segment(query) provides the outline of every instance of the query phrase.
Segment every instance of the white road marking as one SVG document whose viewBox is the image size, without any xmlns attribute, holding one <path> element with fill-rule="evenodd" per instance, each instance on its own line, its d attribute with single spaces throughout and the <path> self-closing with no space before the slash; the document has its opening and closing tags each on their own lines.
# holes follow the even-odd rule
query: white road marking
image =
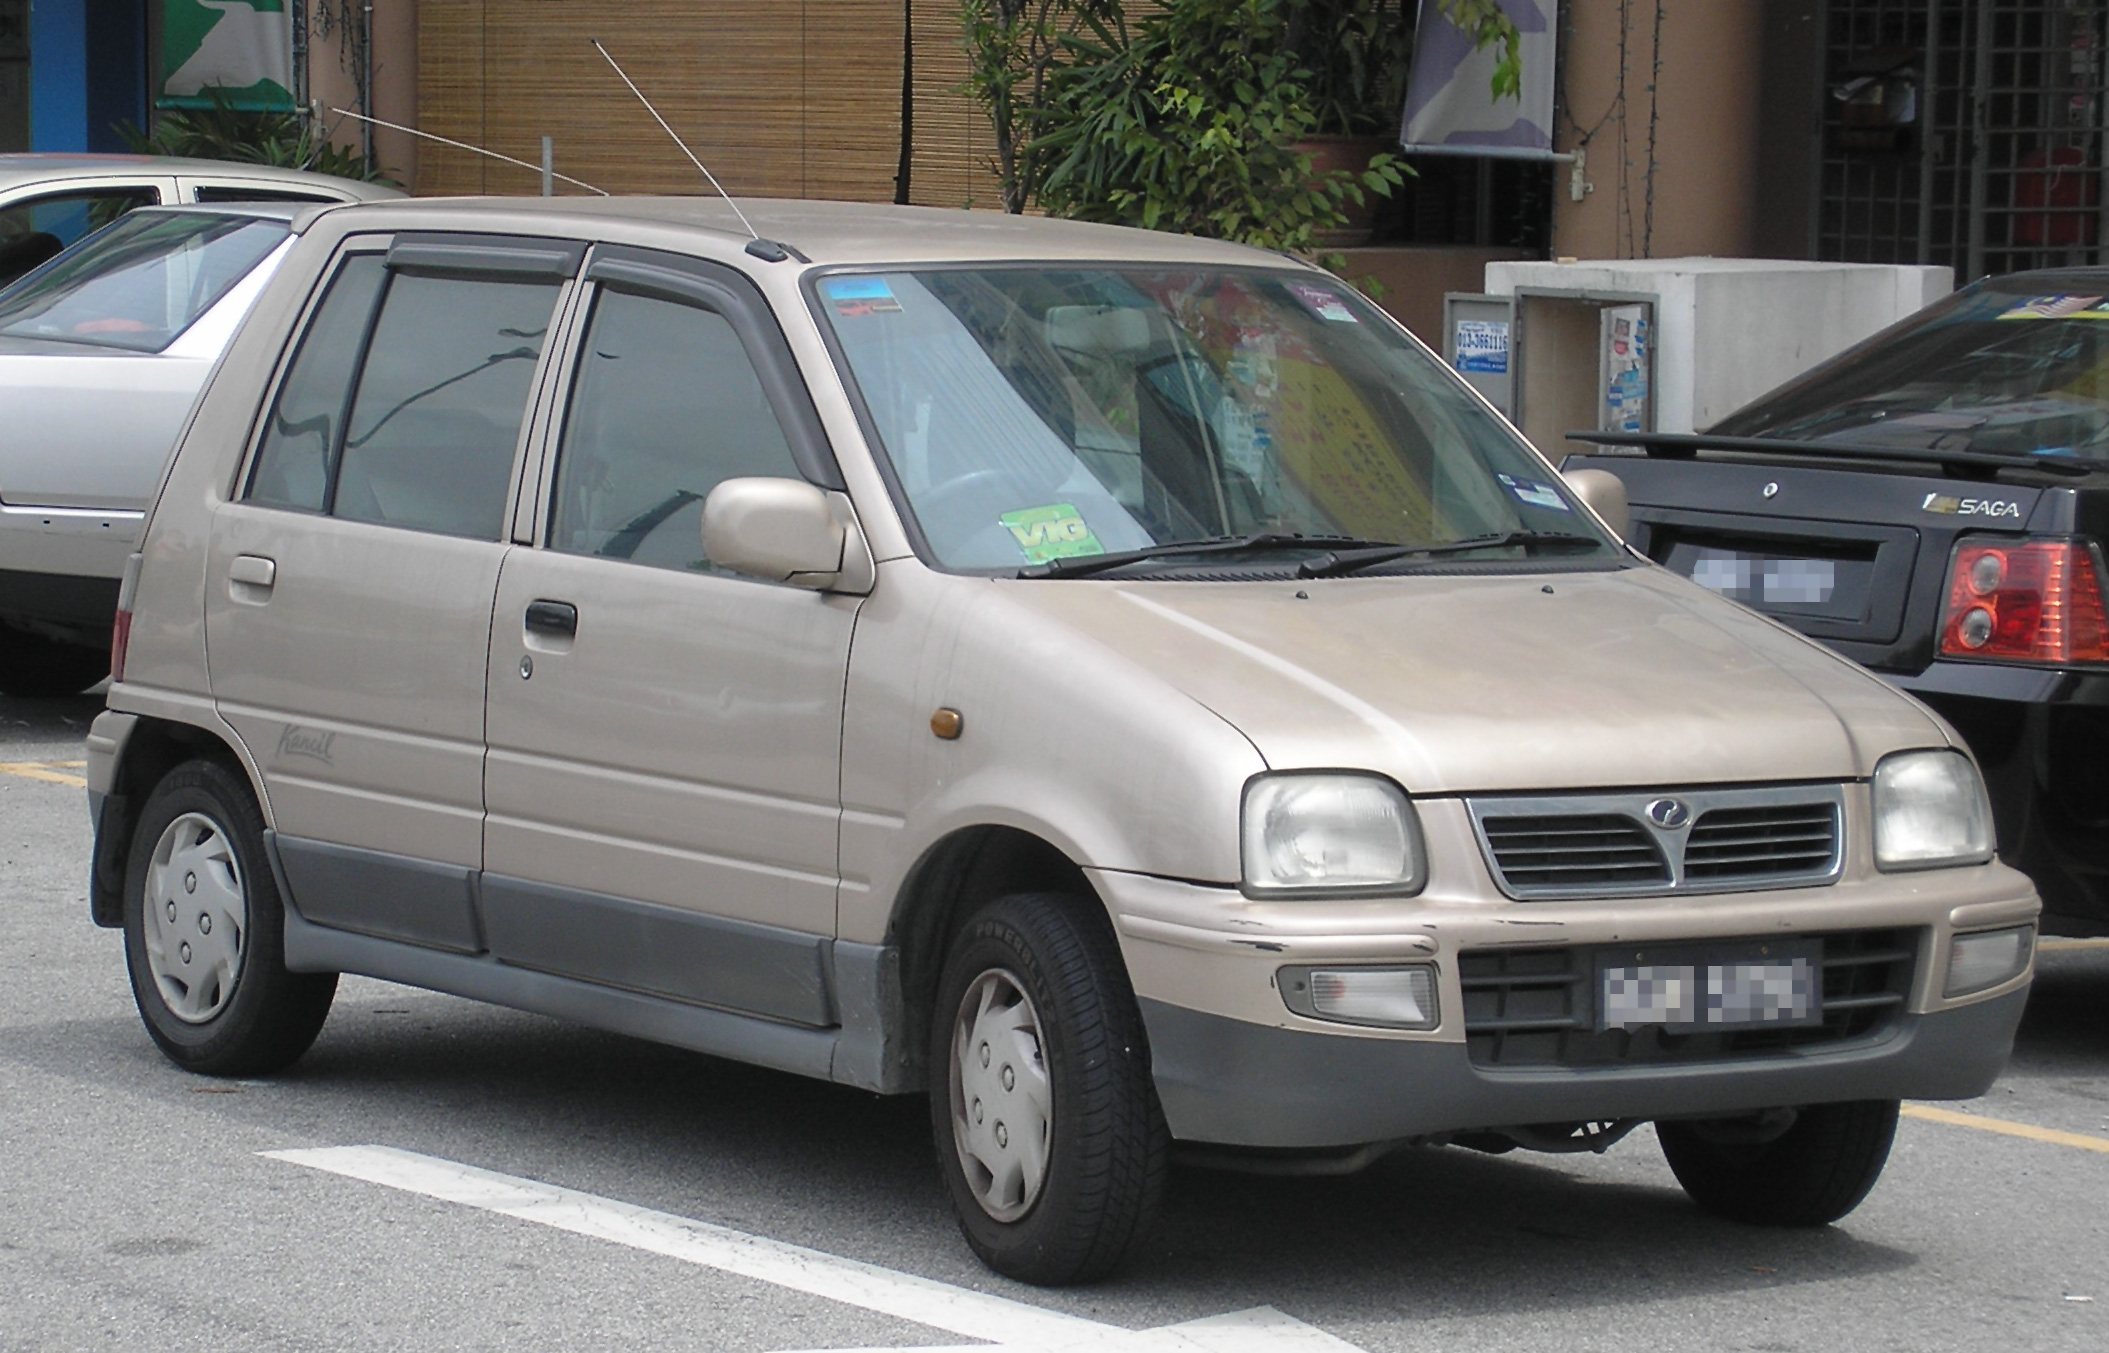
<svg viewBox="0 0 2109 1353">
<path fill-rule="evenodd" d="M 1148 1331 L 1133 1331 L 845 1258 L 564 1188 L 401 1150 L 372 1145 L 263 1152 L 266 1157 L 588 1236 L 873 1311 L 1023 1353 L 1335 1353 L 1360 1353 L 1353 1346 L 1267 1306 Z"/>
</svg>

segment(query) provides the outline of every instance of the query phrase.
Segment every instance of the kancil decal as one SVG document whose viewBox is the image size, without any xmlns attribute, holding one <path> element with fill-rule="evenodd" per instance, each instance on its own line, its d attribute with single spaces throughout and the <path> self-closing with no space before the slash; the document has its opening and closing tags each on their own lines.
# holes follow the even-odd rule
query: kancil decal
<svg viewBox="0 0 2109 1353">
<path fill-rule="evenodd" d="M 1922 509 L 1936 514 L 2021 519 L 2023 514 L 2020 503 L 2011 501 L 1960 497 L 1936 492 L 1927 494 L 1922 502 Z"/>
</svg>

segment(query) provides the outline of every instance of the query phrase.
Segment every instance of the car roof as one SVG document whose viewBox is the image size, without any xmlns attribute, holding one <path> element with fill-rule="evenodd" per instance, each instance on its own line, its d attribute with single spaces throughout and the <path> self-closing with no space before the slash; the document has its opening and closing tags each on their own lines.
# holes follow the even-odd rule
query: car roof
<svg viewBox="0 0 2109 1353">
<path fill-rule="evenodd" d="M 2083 288 L 2109 295 L 2109 267 L 2069 267 L 2040 269 L 1985 277 L 1973 285 L 1978 289 L 2018 294 L 2039 294 Z"/>
<path fill-rule="evenodd" d="M 284 184 L 289 188 L 326 189 L 363 199 L 394 197 L 398 190 L 329 175 L 274 166 L 208 159 L 140 155 L 36 152 L 0 154 L 0 191 L 56 180 L 166 176 L 205 177 Z"/>
<path fill-rule="evenodd" d="M 917 264 L 1061 259 L 1087 263 L 1125 262 L 1250 267 L 1305 267 L 1285 256 L 1221 241 L 1127 228 L 981 210 L 959 210 L 817 200 L 740 198 L 739 207 L 761 237 L 786 245 L 814 264 Z M 354 215 L 384 211 L 394 220 L 424 214 L 447 217 L 450 229 L 483 215 L 494 218 L 487 228 L 595 238 L 613 221 L 668 227 L 669 244 L 698 229 L 743 239 L 748 233 L 724 199 L 713 197 L 564 197 L 552 198 L 435 198 L 395 201 L 345 209 Z M 414 222 L 388 228 L 416 229 Z"/>
</svg>

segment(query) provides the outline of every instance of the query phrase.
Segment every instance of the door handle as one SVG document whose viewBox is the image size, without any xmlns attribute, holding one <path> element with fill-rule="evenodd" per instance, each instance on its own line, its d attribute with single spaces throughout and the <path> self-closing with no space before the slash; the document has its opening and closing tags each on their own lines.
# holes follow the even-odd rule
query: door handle
<svg viewBox="0 0 2109 1353">
<path fill-rule="evenodd" d="M 232 583 L 265 590 L 271 589 L 275 581 L 275 559 L 263 556 L 243 554 L 235 557 L 230 563 L 228 576 Z"/>
<path fill-rule="evenodd" d="M 567 602 L 538 598 L 527 605 L 524 618 L 525 627 L 528 632 L 555 636 L 576 637 L 578 614 L 576 606 Z"/>
</svg>

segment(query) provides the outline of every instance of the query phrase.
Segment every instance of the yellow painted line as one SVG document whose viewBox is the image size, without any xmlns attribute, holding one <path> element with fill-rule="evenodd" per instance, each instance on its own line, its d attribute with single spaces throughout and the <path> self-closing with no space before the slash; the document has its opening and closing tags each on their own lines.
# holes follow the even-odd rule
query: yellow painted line
<svg viewBox="0 0 2109 1353">
<path fill-rule="evenodd" d="M 1903 1116 L 1931 1122 L 1972 1128 L 1992 1133 L 2109 1154 L 2109 1138 L 2069 1132 L 1916 1104 L 1906 1104 L 1901 1111 Z"/>
<path fill-rule="evenodd" d="M 87 783 L 84 777 L 68 773 L 60 767 L 83 767 L 85 762 L 28 763 L 0 763 L 0 774 L 64 785 L 77 788 L 85 788 Z"/>
<path fill-rule="evenodd" d="M 2100 950 L 2109 950 L 2109 937 L 2102 938 L 2048 938 L 2039 940 L 2037 947 L 2039 952 L 2058 952 Z"/>
</svg>

